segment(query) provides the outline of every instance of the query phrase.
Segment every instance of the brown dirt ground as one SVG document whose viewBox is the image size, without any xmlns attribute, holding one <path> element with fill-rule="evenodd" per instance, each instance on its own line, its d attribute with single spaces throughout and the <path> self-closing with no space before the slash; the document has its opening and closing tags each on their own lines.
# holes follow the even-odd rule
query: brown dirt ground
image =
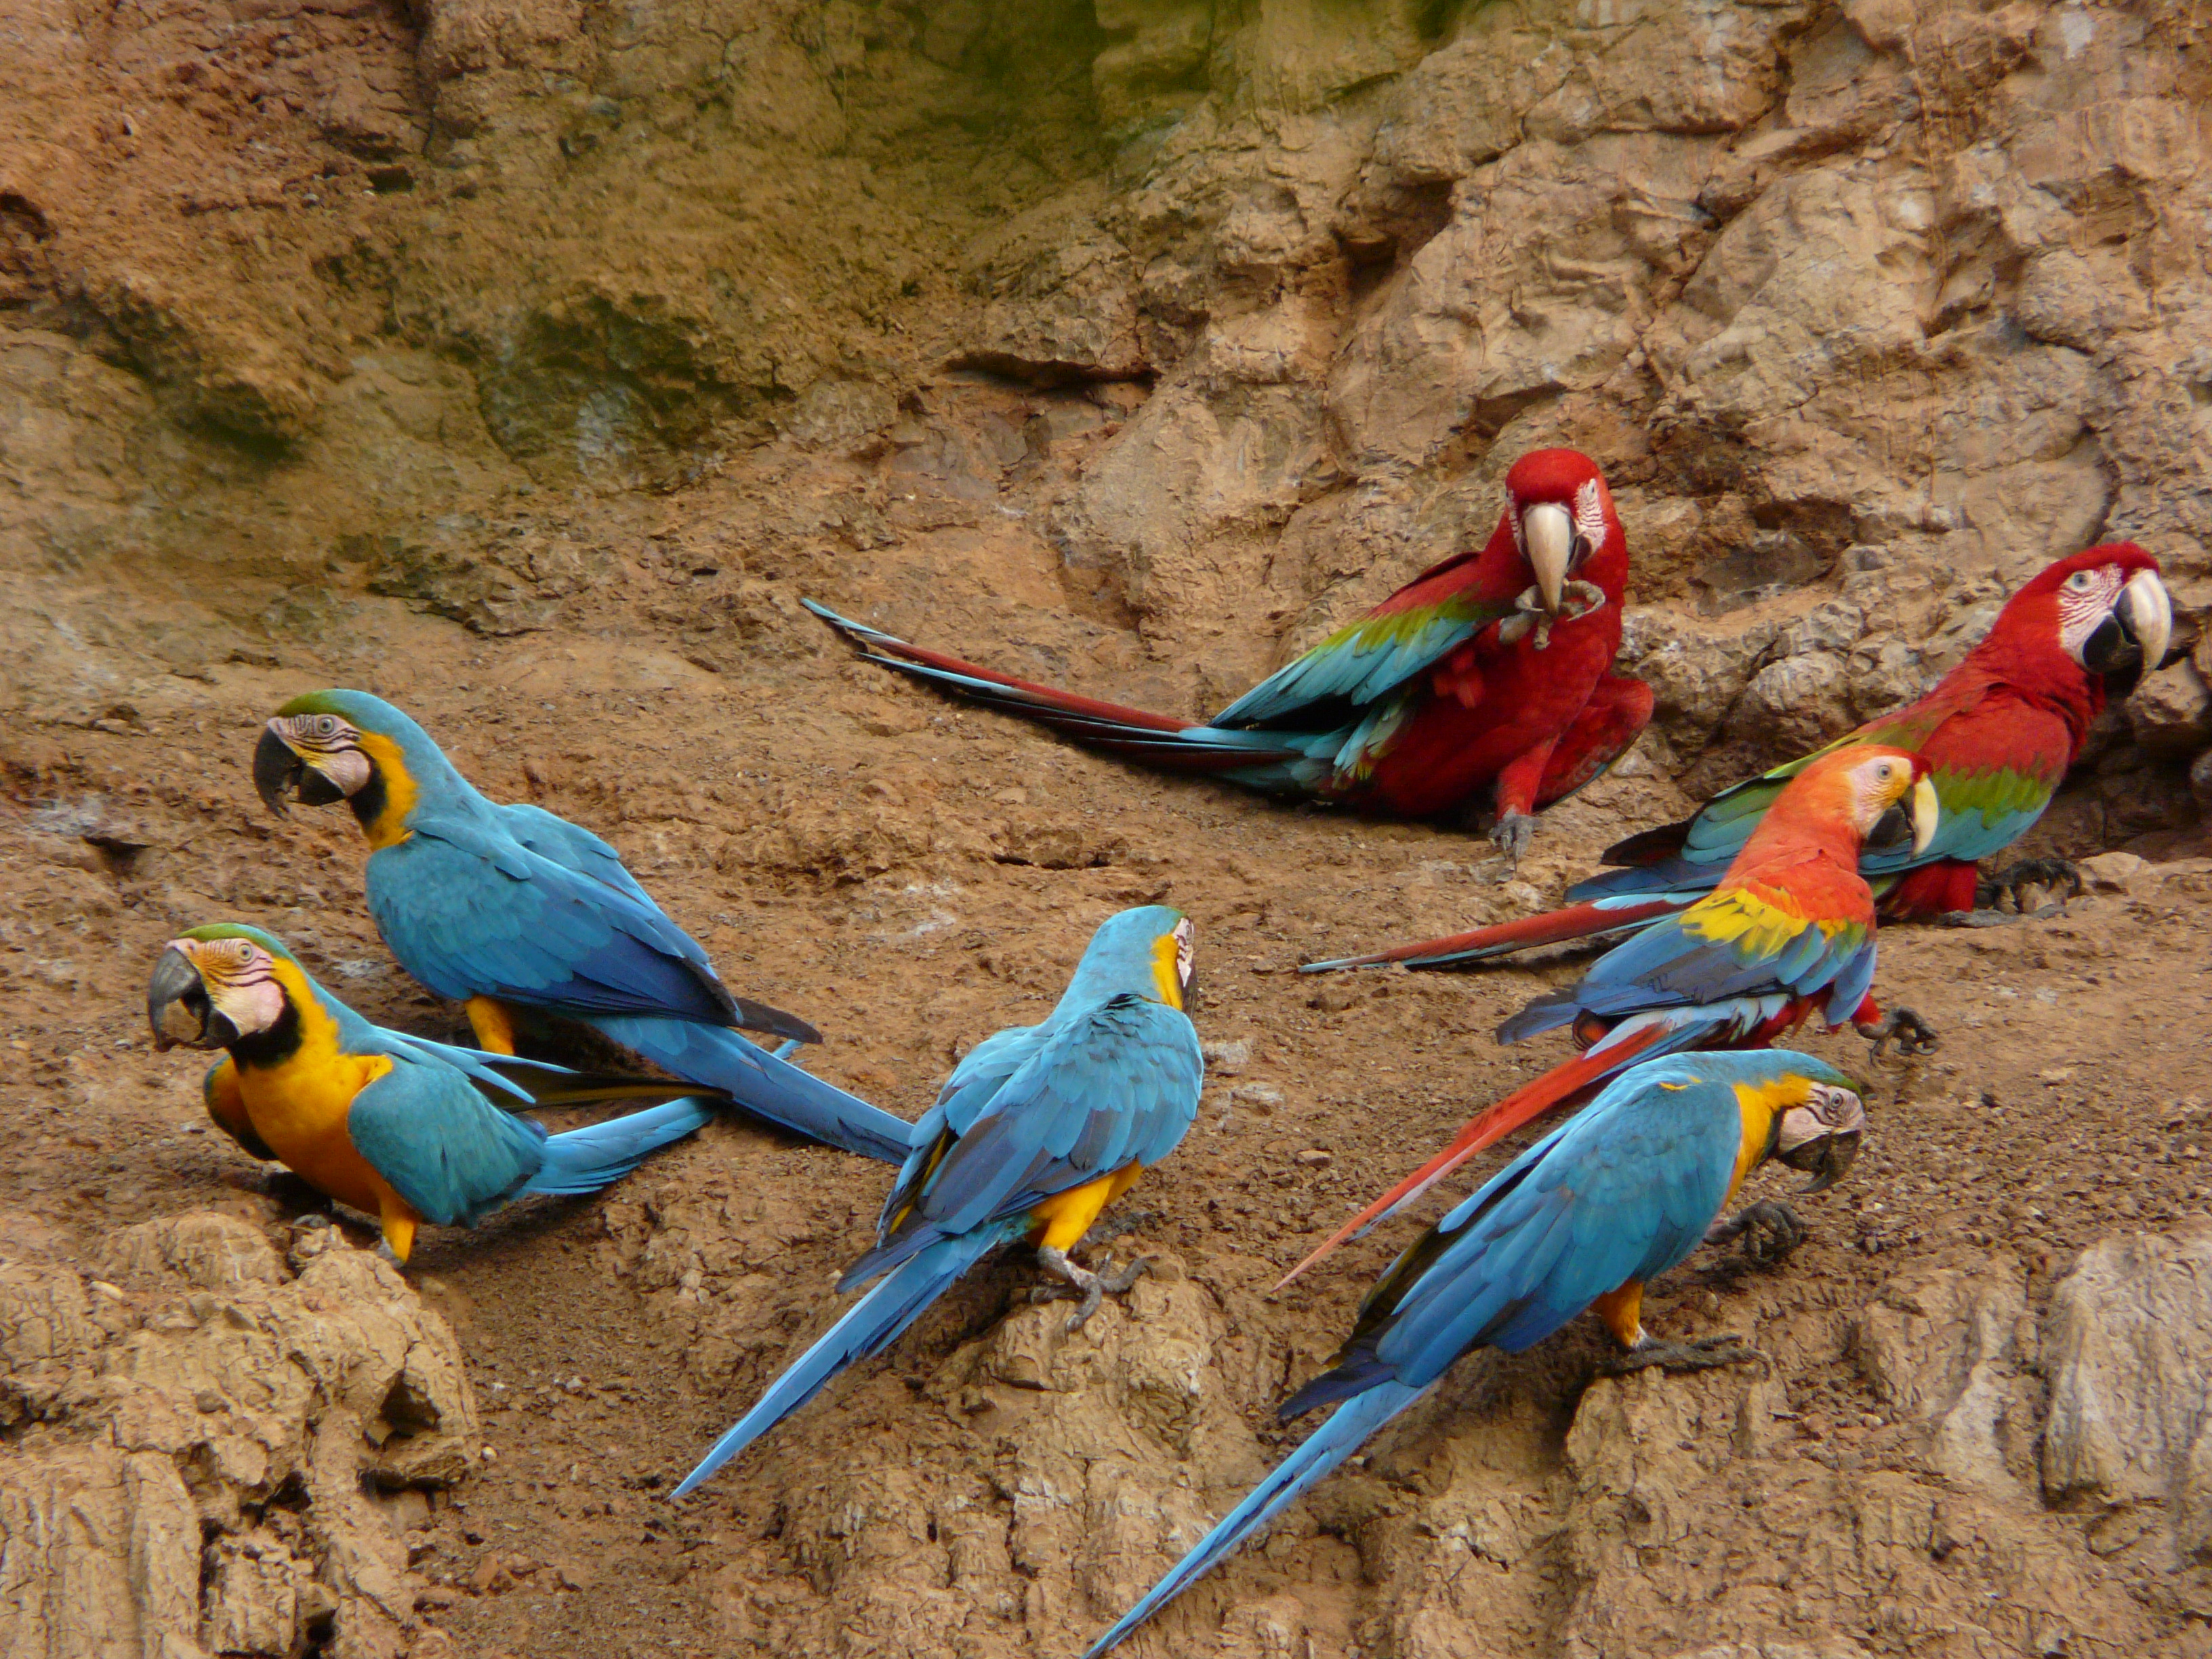
<svg viewBox="0 0 2212 1659">
<path fill-rule="evenodd" d="M 604 834 L 739 987 L 823 1028 L 816 1068 L 911 1118 L 957 1054 L 993 1030 L 1041 1013 L 1099 920 L 1122 906 L 1164 898 L 1198 921 L 1202 1036 L 1251 1042 L 1249 1066 L 1211 1081 L 1199 1127 L 1104 1225 L 1213 1292 L 1230 1321 L 1221 1359 L 1266 1443 L 1279 1389 L 1327 1355 L 1403 1227 L 1364 1243 L 1283 1297 L 1266 1288 L 1328 1225 L 1555 1050 L 1501 1051 L 1488 1028 L 1564 970 L 1555 963 L 1468 975 L 1298 976 L 1298 960 L 1451 925 L 1497 896 L 1486 843 L 1448 830 L 1364 823 L 1133 772 L 995 718 L 965 714 L 853 661 L 789 602 L 802 591 L 970 653 L 1059 671 L 1102 695 L 1173 695 L 1185 665 L 1146 660 L 1133 635 L 1069 617 L 1049 550 L 1020 520 L 915 526 L 861 562 L 817 539 L 750 563 L 666 553 L 709 543 L 750 499 L 741 477 L 653 507 L 662 541 L 623 542 L 619 580 L 571 606 L 554 631 L 490 641 L 391 600 L 349 594 L 325 633 L 150 683 L 103 720 L 0 732 L 0 1201 L 82 1242 L 147 1217 L 210 1206 L 278 1226 L 302 1206 L 205 1124 L 191 1058 L 152 1053 L 139 1008 L 159 945 L 185 925 L 234 916 L 270 926 L 368 1016 L 434 1034 L 460 1027 L 390 965 L 361 902 L 359 837 L 343 814 L 264 815 L 246 775 L 256 726 L 287 696 L 326 683 L 362 684 L 400 699 L 494 798 L 534 799 Z M 412 1272 L 469 1352 L 495 1458 L 410 1535 L 430 1617 L 472 1654 L 725 1652 L 805 1589 L 830 1540 L 784 1535 L 796 1459 L 894 1458 L 924 1481 L 971 1485 L 991 1462 L 991 1431 L 928 1398 L 944 1357 L 1016 1305 L 1033 1276 L 1018 1251 L 979 1272 L 887 1356 L 864 1365 L 680 1510 L 657 1496 L 829 1316 L 833 1275 L 866 1242 L 887 1171 L 731 1121 L 673 1151 L 602 1201 L 530 1203 L 470 1236 L 434 1231 Z M 1860 1305 L 1903 1269 L 2016 1255 L 2038 1304 L 2086 1242 L 2212 1208 L 2212 1065 L 2203 1054 L 2212 872 L 2188 865 L 2146 899 L 2100 894 L 2057 918 L 1984 931 L 1887 933 L 1880 987 L 1947 1034 L 1934 1060 L 1880 1071 L 1872 1139 L 1847 1185 L 1806 1206 L 1814 1240 L 1780 1273 L 1747 1273 L 1708 1255 L 1658 1286 L 1648 1317 L 1659 1331 L 1784 1331 L 1795 1311 Z M 1899 1441 L 1847 1357 L 1809 1352 L 1785 1379 L 1805 1455 L 1844 1469 L 1893 1467 Z M 1522 877 L 1547 893 L 1611 838 L 1682 805 L 1663 779 L 1613 778 L 1553 816 Z M 751 1271 L 718 1325 L 652 1273 L 650 1243 L 684 1204 Z M 1245 1555 L 1224 1575 L 1237 1592 L 1333 1578 L 1356 1615 L 1357 1560 L 1327 1534 L 1292 1551 Z M 1559 1415 L 1599 1351 L 1581 1329 L 1512 1373 Z M 743 618 L 706 671 L 690 644 L 711 615 Z M 113 586 L 64 597 L 151 612 L 164 596 Z M 1110 1611 L 1077 1603 L 1060 1644 L 1071 1649 Z M 1218 1614 L 1209 1589 L 1186 1599 L 1191 1631 Z M 546 1564 L 520 1580 L 498 1574 L 501 1551 Z M 1848 1037 L 1810 1044 L 1850 1066 L 1865 1049 Z"/>
</svg>

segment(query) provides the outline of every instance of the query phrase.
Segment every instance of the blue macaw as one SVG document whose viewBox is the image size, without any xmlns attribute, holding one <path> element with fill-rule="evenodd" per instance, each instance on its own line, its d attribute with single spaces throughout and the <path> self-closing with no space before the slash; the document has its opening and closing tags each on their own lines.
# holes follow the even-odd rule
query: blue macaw
<svg viewBox="0 0 2212 1659">
<path fill-rule="evenodd" d="M 1192 969 L 1193 924 L 1177 910 L 1148 905 L 1120 913 L 1098 928 L 1059 1004 L 1041 1024 L 1002 1030 L 978 1044 L 952 1072 L 916 1128 L 914 1148 L 882 1209 L 877 1244 L 843 1276 L 841 1291 L 885 1276 L 768 1389 L 757 1404 L 714 1445 L 672 1494 L 683 1497 L 816 1394 L 842 1370 L 891 1343 L 958 1277 L 997 1246 L 1027 1236 L 1042 1261 L 1082 1295 L 1070 1331 L 1088 1321 L 1106 1293 L 1125 1291 L 1146 1267 L 1141 1257 L 1119 1275 L 1090 1272 L 1067 1257 L 1106 1206 L 1179 1144 L 1194 1119 L 1205 1070 L 1197 1035 L 1182 1006 Z"/>
<path fill-rule="evenodd" d="M 666 1099 L 691 1085 L 666 1080 L 579 1073 L 548 1063 L 479 1053 L 376 1027 L 316 983 L 279 939 L 250 926 L 220 924 L 194 928 L 170 942 L 159 957 L 149 983 L 148 1011 L 158 1048 L 183 1045 L 228 1051 L 206 1074 L 203 1092 L 212 1120 L 255 1158 L 282 1162 L 325 1194 L 379 1218 L 387 1249 L 404 1265 L 421 1222 L 468 1227 L 508 1200 L 530 1194 L 579 1194 L 597 1191 L 629 1171 L 653 1152 L 693 1132 L 712 1116 L 720 1097 Z M 536 1107 L 585 1105 L 645 1097 L 667 1103 L 558 1135 L 512 1113 Z"/>
<path fill-rule="evenodd" d="M 1518 1353 L 1595 1306 L 1626 1352 L 1615 1366 L 1687 1368 L 1734 1363 L 1748 1356 L 1730 1337 L 1685 1344 L 1652 1340 L 1639 1322 L 1643 1285 L 1686 1258 L 1706 1237 L 1747 1174 L 1771 1157 L 1814 1176 L 1808 1192 L 1833 1184 L 1856 1154 L 1867 1121 L 1849 1078 L 1804 1053 L 1773 1050 L 1680 1054 L 1644 1063 L 1617 1077 L 1586 1109 L 1522 1153 L 1400 1255 L 1361 1305 L 1352 1335 L 1329 1370 L 1299 1390 L 1279 1408 L 1285 1419 L 1340 1401 L 1340 1407 L 1088 1650 L 1091 1659 L 1112 1648 L 1421 1396 L 1462 1356 L 1485 1346 Z"/>
<path fill-rule="evenodd" d="M 829 1144 L 896 1164 L 908 1155 L 908 1124 L 769 1053 L 738 1034 L 744 1028 L 811 1042 L 819 1036 L 805 1020 L 729 993 L 699 945 L 659 908 L 605 841 L 534 805 L 493 804 L 467 782 L 420 726 L 391 704 L 363 692 L 337 690 L 292 699 L 267 724 L 253 757 L 255 783 L 271 810 L 284 812 L 287 790 L 306 805 L 349 802 L 373 850 L 365 873 L 369 908 L 388 947 L 405 969 L 436 994 L 462 1001 L 482 1046 L 498 1054 L 514 1052 L 513 1006 L 537 1009 L 584 1023 L 676 1075 L 722 1091 L 754 1114 Z"/>
</svg>

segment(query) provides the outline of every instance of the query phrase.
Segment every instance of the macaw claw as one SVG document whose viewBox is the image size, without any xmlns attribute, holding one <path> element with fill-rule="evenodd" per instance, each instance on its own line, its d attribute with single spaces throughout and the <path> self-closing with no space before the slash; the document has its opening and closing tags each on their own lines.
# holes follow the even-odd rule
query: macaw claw
<svg viewBox="0 0 2212 1659">
<path fill-rule="evenodd" d="M 1901 1006 L 1892 1009 L 1881 1021 L 1859 1027 L 1860 1033 L 1873 1042 L 1870 1058 L 1879 1060 L 1893 1040 L 1896 1044 L 1899 1058 L 1911 1060 L 1931 1053 L 1940 1046 L 1941 1035 L 1912 1010 Z"/>
<path fill-rule="evenodd" d="M 1667 1341 L 1647 1337 L 1634 1349 L 1614 1355 L 1601 1363 L 1600 1370 L 1605 1375 L 1622 1375 L 1656 1365 L 1668 1371 L 1691 1371 L 1749 1363 L 1760 1356 L 1736 1333 L 1723 1333 L 1714 1336 L 1688 1340 Z"/>
<path fill-rule="evenodd" d="M 2001 898 L 2008 894 L 2013 901 L 2014 912 L 2020 916 L 2041 915 L 2051 912 L 2048 905 L 2031 910 L 2027 900 L 2029 891 L 2039 889 L 2053 896 L 2061 908 L 2065 901 L 2086 893 L 2087 884 L 2075 864 L 2063 858 L 2043 858 L 2021 860 L 1977 884 L 1976 909 L 1996 910 Z"/>
<path fill-rule="evenodd" d="M 1706 1244 L 1722 1245 L 1742 1237 L 1744 1253 L 1756 1261 L 1771 1264 L 1784 1261 L 1809 1236 L 1806 1225 L 1788 1204 L 1770 1200 L 1753 1204 L 1732 1217 L 1714 1222 L 1704 1235 Z"/>
<path fill-rule="evenodd" d="M 1505 856 L 1510 866 L 1516 866 L 1533 840 L 1537 821 L 1533 815 L 1509 811 L 1499 817 L 1490 832 L 1490 837 Z"/>
<path fill-rule="evenodd" d="M 1125 1294 L 1149 1269 L 1149 1261 L 1139 1256 L 1119 1272 L 1096 1273 L 1079 1267 L 1059 1249 L 1045 1245 L 1036 1252 L 1041 1263 L 1066 1281 L 1066 1285 L 1041 1285 L 1032 1294 L 1033 1301 L 1079 1295 L 1081 1306 L 1066 1322 L 1063 1333 L 1070 1335 L 1083 1328 L 1102 1304 L 1105 1294 Z"/>
</svg>

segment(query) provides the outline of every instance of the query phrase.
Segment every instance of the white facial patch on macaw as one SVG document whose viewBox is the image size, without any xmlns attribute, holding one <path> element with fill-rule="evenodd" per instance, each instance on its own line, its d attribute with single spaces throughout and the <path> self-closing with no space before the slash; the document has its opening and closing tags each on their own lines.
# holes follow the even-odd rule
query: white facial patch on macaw
<svg viewBox="0 0 2212 1659">
<path fill-rule="evenodd" d="M 1587 479 L 1577 490 L 1573 512 L 1576 531 L 1583 545 L 1583 557 L 1600 550 L 1606 544 L 1609 495 L 1601 477 Z"/>
<path fill-rule="evenodd" d="M 1863 834 L 1871 831 L 1884 813 L 1900 799 L 1910 781 L 1911 768 L 1908 763 L 1888 757 L 1881 757 L 1853 769 L 1855 826 Z"/>
<path fill-rule="evenodd" d="M 272 717 L 269 724 L 284 743 L 349 798 L 368 783 L 373 764 L 359 747 L 362 732 L 337 716 L 326 714 Z"/>
<path fill-rule="evenodd" d="M 1826 1135 L 1863 1133 L 1867 1125 L 1863 1100 L 1855 1093 L 1835 1085 L 1814 1084 L 1807 1102 L 1787 1110 L 1779 1127 L 1776 1147 L 1778 1153 L 1787 1153 Z"/>
<path fill-rule="evenodd" d="M 2118 566 L 2101 566 L 2072 572 L 2057 591 L 2062 648 L 2077 662 L 2082 661 L 2090 637 L 2111 613 L 2124 584 L 2124 574 Z"/>
<path fill-rule="evenodd" d="M 284 992 L 276 977 L 274 958 L 248 939 L 228 939 L 200 941 L 180 939 L 171 943 L 195 963 L 212 1003 L 243 1036 L 273 1027 L 283 1012 Z"/>
<path fill-rule="evenodd" d="M 1190 984 L 1194 965 L 1194 925 L 1189 918 L 1186 917 L 1178 921 L 1171 932 L 1176 942 L 1176 964 L 1179 984 L 1187 989 Z"/>
</svg>

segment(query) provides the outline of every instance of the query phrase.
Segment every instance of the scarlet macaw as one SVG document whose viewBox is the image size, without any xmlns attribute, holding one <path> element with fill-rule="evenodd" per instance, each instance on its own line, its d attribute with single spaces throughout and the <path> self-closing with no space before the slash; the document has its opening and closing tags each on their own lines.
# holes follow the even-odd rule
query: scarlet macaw
<svg viewBox="0 0 2212 1659">
<path fill-rule="evenodd" d="M 2157 668 L 2172 639 L 2172 609 L 2154 557 L 2131 542 L 2099 546 L 2055 562 L 2023 586 L 2005 606 L 1986 637 L 1926 696 L 1899 711 L 1869 722 L 1812 757 L 1799 758 L 1722 793 L 1691 819 L 1631 837 L 1607 850 L 1605 861 L 1622 866 L 1571 887 L 1567 908 L 1365 956 L 1309 965 L 1309 972 L 1401 961 L 1418 968 L 1469 963 L 1519 949 L 1618 932 L 1684 906 L 1715 883 L 1788 781 L 1819 756 L 1876 744 L 1913 750 L 1929 760 L 1943 817 L 1939 834 L 1925 848 L 1869 845 L 1859 866 L 1873 884 L 1884 921 L 1917 920 L 1973 909 L 1979 863 L 2012 845 L 2039 820 L 2105 705 L 2108 679 Z"/>
<path fill-rule="evenodd" d="M 579 1073 L 550 1064 L 459 1048 L 382 1029 L 366 1020 L 313 980 L 279 939 L 248 926 L 219 924 L 196 928 L 171 941 L 155 962 L 147 1003 L 157 1049 L 182 1045 L 228 1051 L 206 1074 L 203 1091 L 211 1119 L 254 1158 L 281 1162 L 327 1196 L 379 1218 L 392 1257 L 404 1265 L 420 1223 L 468 1227 L 508 1200 L 530 1194 L 583 1194 L 600 1189 L 711 1118 L 718 1097 L 667 1099 L 692 1085 L 665 1080 Z M 536 1107 L 595 1104 L 643 1097 L 666 1104 L 556 1135 L 511 1113 Z"/>
<path fill-rule="evenodd" d="M 1280 1407 L 1283 1419 L 1341 1401 L 1331 1415 L 1087 1651 L 1086 1659 L 1104 1654 L 1415 1401 L 1462 1356 L 1486 1346 L 1518 1353 L 1595 1306 L 1626 1353 L 1620 1369 L 1652 1364 L 1689 1368 L 1739 1361 L 1748 1355 L 1728 1337 L 1687 1344 L 1654 1341 L 1639 1322 L 1643 1285 L 1688 1257 L 1734 1197 L 1744 1176 L 1771 1157 L 1814 1176 L 1807 1192 L 1832 1185 L 1854 1158 L 1867 1120 L 1848 1077 L 1808 1054 L 1782 1050 L 1673 1056 L 1640 1065 L 1615 1079 L 1587 1109 L 1526 1151 L 1403 1252 L 1362 1304 L 1352 1334 L 1330 1368 Z"/>
<path fill-rule="evenodd" d="M 1119 913 L 1099 927 L 1060 1002 L 1041 1024 L 1001 1030 L 979 1044 L 956 1067 L 917 1126 L 914 1148 L 881 1212 L 878 1244 L 843 1276 L 841 1291 L 886 1275 L 769 1388 L 673 1492 L 681 1498 L 811 1398 L 846 1367 L 886 1347 L 967 1269 L 999 1245 L 1026 1236 L 1036 1243 L 1039 1260 L 1083 1296 L 1070 1331 L 1089 1320 L 1106 1292 L 1125 1291 L 1146 1266 L 1140 1258 L 1119 1275 L 1082 1269 L 1066 1255 L 1109 1203 L 1181 1142 L 1196 1113 L 1205 1069 L 1197 1036 L 1182 1006 L 1192 969 L 1193 924 L 1177 910 L 1150 905 Z"/>
<path fill-rule="evenodd" d="M 1609 672 L 1621 638 L 1621 605 L 1628 568 L 1624 533 L 1600 468 L 1579 452 L 1552 448 L 1524 454 L 1506 475 L 1508 505 L 1486 546 L 1444 560 L 1201 724 L 1090 699 L 1008 677 L 911 644 L 808 603 L 816 614 L 862 647 L 867 658 L 1002 712 L 1033 719 L 1095 747 L 1172 770 L 1208 775 L 1273 793 L 1337 800 L 1379 814 L 1426 818 L 1489 798 L 1497 815 L 1494 839 L 1515 858 L 1527 845 L 1538 810 L 1580 789 L 1624 754 L 1650 718 L 1654 697 L 1644 684 Z"/>
<path fill-rule="evenodd" d="M 833 1146 L 895 1164 L 907 1157 L 908 1124 L 750 1043 L 738 1029 L 761 1030 L 808 1042 L 820 1040 L 806 1021 L 728 992 L 700 946 L 665 915 L 629 874 L 615 849 L 590 832 L 532 805 L 493 804 L 466 782 L 420 726 L 387 702 L 362 691 L 324 690 L 291 700 L 267 724 L 254 754 L 254 780 L 265 803 L 282 815 L 288 790 L 304 805 L 349 804 L 373 850 L 365 871 L 368 905 L 387 946 L 406 970 L 436 994 L 462 1001 L 481 1045 L 497 1054 L 514 1052 L 513 1006 L 537 1009 L 585 1023 L 678 1076 L 717 1089 L 758 1115 Z"/>
<path fill-rule="evenodd" d="M 1683 1050 L 1764 1046 L 1817 1012 L 1832 1030 L 1849 1022 L 1881 1046 L 1897 1037 L 1909 1054 L 1933 1048 L 1933 1034 L 1907 1009 L 1883 1018 L 1870 993 L 1877 963 L 1874 896 L 1857 869 L 1864 836 L 1910 795 L 1912 842 L 1924 848 L 1939 830 L 1937 802 L 1925 759 L 1897 749 L 1868 746 L 1838 750 L 1813 760 L 1785 786 L 1714 890 L 1643 929 L 1600 959 L 1576 985 L 1538 998 L 1498 1028 L 1505 1044 L 1567 1025 L 1583 1050 L 1471 1120 L 1449 1146 L 1350 1221 L 1285 1277 L 1285 1283 L 1383 1215 L 1409 1202 L 1480 1149 L 1638 1060 Z M 1778 1209 L 1760 1212 L 1785 1249 L 1794 1243 L 1795 1219 Z"/>
</svg>

